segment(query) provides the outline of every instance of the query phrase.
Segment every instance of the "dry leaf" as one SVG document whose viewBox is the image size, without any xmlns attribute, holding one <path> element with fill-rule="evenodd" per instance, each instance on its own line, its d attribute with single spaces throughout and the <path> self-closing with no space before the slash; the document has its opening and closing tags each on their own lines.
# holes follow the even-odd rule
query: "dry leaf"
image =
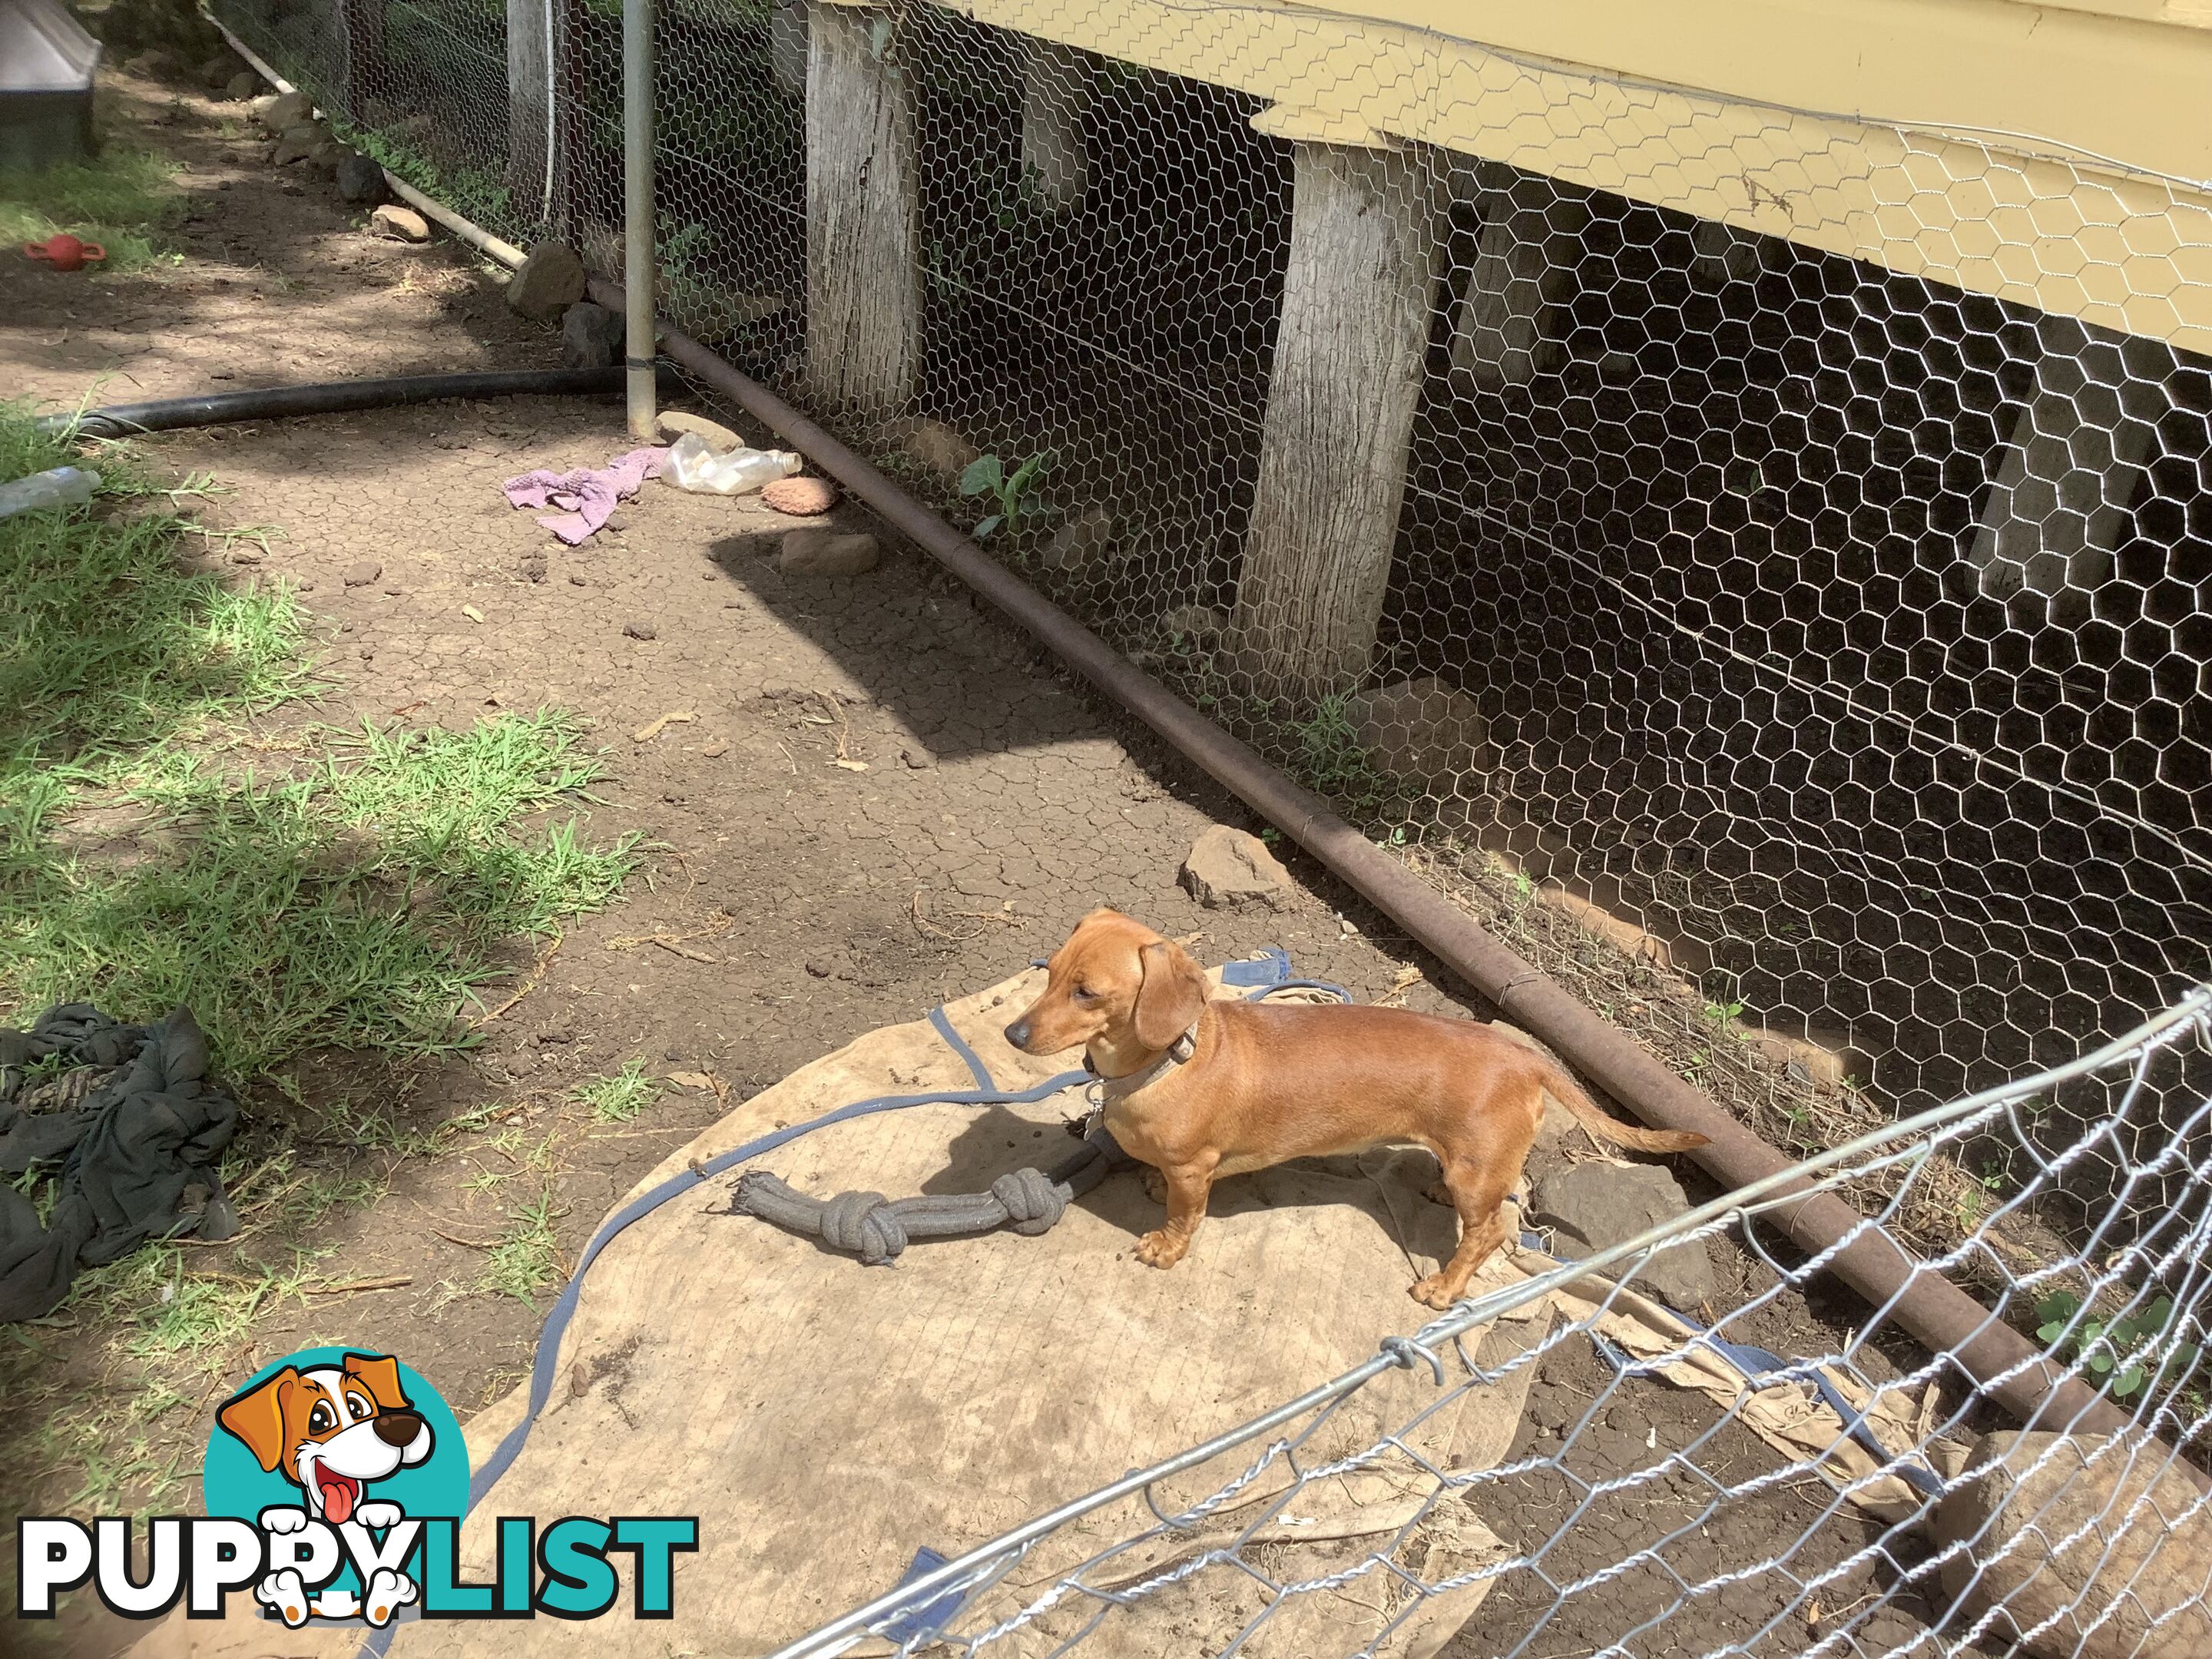
<svg viewBox="0 0 2212 1659">
<path fill-rule="evenodd" d="M 841 769 L 854 772 L 864 772 L 869 769 L 867 763 L 842 757 L 835 760 L 832 764 Z"/>
<path fill-rule="evenodd" d="M 717 739 L 704 747 L 701 751 L 703 757 L 711 759 L 720 757 L 728 752 L 729 745 L 726 740 Z"/>
<path fill-rule="evenodd" d="M 633 741 L 642 744 L 655 739 L 670 724 L 690 723 L 696 720 L 696 713 L 689 711 L 676 711 L 665 714 L 633 733 Z"/>
<path fill-rule="evenodd" d="M 464 605 L 462 613 L 471 621 L 480 624 L 486 619 L 481 611 L 472 605 Z"/>
<path fill-rule="evenodd" d="M 714 1079 L 705 1073 L 691 1072 L 673 1072 L 666 1074 L 666 1080 L 681 1087 L 714 1093 Z"/>
</svg>

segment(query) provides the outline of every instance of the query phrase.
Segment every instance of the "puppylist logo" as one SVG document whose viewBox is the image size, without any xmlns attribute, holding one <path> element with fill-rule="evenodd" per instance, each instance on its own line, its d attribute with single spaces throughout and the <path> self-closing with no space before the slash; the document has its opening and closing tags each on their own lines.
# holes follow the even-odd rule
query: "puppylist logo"
<svg viewBox="0 0 2212 1659">
<path fill-rule="evenodd" d="M 134 1563 L 131 1520 L 25 1516 L 18 1520 L 18 1618 L 52 1618 L 58 1595 L 88 1583 L 108 1609 L 132 1618 L 155 1618 L 184 1601 L 191 1618 L 222 1618 L 229 1592 L 250 1590 L 263 1615 L 296 1628 L 312 1623 L 386 1626 L 400 1617 L 596 1619 L 613 1609 L 621 1586 L 609 1555 L 629 1553 L 635 1618 L 672 1618 L 672 1556 L 697 1550 L 696 1517 L 562 1517 L 541 1529 L 532 1517 L 501 1516 L 497 1524 L 497 1568 L 493 1583 L 464 1583 L 457 1567 L 460 1518 L 467 1510 L 470 1473 L 466 1447 L 453 1413 L 423 1377 L 391 1356 L 337 1348 L 307 1349 L 262 1370 L 216 1411 L 204 1470 L 204 1516 L 150 1519 L 142 1559 Z"/>
</svg>

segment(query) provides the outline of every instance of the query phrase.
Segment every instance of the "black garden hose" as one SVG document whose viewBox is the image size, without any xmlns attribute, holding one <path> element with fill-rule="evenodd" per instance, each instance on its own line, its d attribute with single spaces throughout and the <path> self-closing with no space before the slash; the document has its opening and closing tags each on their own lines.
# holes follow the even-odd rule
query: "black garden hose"
<svg viewBox="0 0 2212 1659">
<path fill-rule="evenodd" d="M 612 368 L 459 373 L 296 385 L 160 400 L 42 416 L 35 422 L 40 432 L 111 439 L 146 433 L 255 420 L 370 410 L 441 400 L 532 395 L 619 395 L 623 390 L 623 369 Z"/>
</svg>

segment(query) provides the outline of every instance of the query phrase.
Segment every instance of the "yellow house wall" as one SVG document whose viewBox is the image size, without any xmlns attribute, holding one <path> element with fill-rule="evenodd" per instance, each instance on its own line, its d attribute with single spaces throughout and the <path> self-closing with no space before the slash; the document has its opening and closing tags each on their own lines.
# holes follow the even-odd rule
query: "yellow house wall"
<svg viewBox="0 0 2212 1659">
<path fill-rule="evenodd" d="M 1411 140 L 1514 166 L 2212 354 L 2212 0 L 2066 0 L 2032 6 L 2012 0 L 1364 0 L 1363 15 L 1249 0 L 959 0 L 947 7 L 989 24 L 1255 94 L 1274 106 L 1258 124 L 1279 136 L 1372 144 Z"/>
</svg>

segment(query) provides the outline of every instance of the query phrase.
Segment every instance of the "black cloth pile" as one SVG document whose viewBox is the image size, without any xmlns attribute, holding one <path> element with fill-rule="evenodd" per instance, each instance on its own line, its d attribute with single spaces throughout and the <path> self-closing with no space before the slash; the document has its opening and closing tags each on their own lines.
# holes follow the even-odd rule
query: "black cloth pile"
<svg viewBox="0 0 2212 1659">
<path fill-rule="evenodd" d="M 123 1025 L 87 1003 L 48 1009 L 29 1032 L 0 1029 L 0 1322 L 41 1317 L 60 1304 L 78 1269 L 112 1262 L 148 1240 L 188 1236 L 215 1242 L 236 1233 L 239 1219 L 223 1194 L 217 1169 L 237 1125 L 238 1103 L 208 1077 L 209 1046 L 188 1009 L 179 1007 L 159 1026 Z M 59 1170 L 50 1217 L 42 1225 L 36 1206 L 15 1187 L 26 1171 Z"/>
</svg>

